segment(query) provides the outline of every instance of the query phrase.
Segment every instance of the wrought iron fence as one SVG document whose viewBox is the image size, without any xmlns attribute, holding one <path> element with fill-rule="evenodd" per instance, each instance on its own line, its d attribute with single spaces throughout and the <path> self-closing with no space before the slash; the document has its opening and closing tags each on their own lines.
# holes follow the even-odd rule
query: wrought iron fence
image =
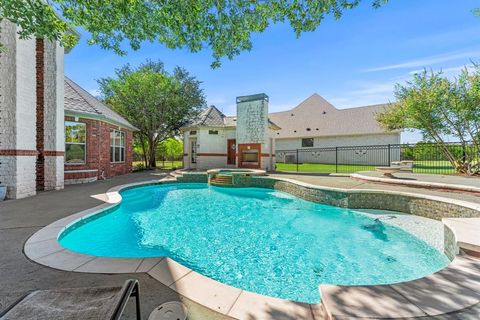
<svg viewBox="0 0 480 320">
<path fill-rule="evenodd" d="M 472 164 L 479 163 L 480 159 L 480 148 L 474 144 L 448 143 L 443 146 L 438 144 L 421 142 L 416 144 L 399 144 L 356 146 L 349 146 L 318 148 L 307 148 L 291 150 L 276 150 L 276 171 L 312 172 L 327 173 L 349 173 L 372 170 L 379 166 L 389 166 L 396 161 L 413 161 L 413 173 L 446 174 L 453 174 L 457 172 L 454 166 L 444 152 L 446 147 L 453 157 L 460 162 L 467 160 Z"/>
</svg>

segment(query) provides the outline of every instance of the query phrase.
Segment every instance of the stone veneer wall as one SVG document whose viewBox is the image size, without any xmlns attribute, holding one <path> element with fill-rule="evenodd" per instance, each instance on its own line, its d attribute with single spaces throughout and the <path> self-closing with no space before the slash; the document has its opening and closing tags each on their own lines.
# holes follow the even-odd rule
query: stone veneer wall
<svg viewBox="0 0 480 320">
<path fill-rule="evenodd" d="M 237 155 L 237 166 L 241 168 L 240 161 L 240 144 L 260 144 L 261 150 L 259 168 L 269 171 L 274 169 L 275 165 L 274 156 L 274 139 L 270 139 L 273 134 L 269 128 L 268 117 L 268 96 L 261 94 L 251 98 L 255 100 L 237 102 L 236 140 L 238 154 Z M 247 97 L 239 97 L 243 99 Z"/>
<path fill-rule="evenodd" d="M 64 185 L 64 155 L 65 147 L 64 124 L 64 48 L 58 44 L 60 43 L 43 40 L 44 50 L 44 71 L 43 75 L 44 89 L 43 135 L 44 145 L 44 180 L 43 184 L 44 190 L 54 190 L 63 189 Z"/>
<path fill-rule="evenodd" d="M 206 172 L 202 173 L 193 173 L 187 172 L 189 173 L 185 173 L 181 176 L 177 177 L 177 181 L 181 182 L 190 183 L 207 183 L 208 181 L 208 176 Z"/>
<path fill-rule="evenodd" d="M 37 155 L 36 146 L 36 134 L 35 130 L 36 124 L 36 98 L 35 39 L 20 40 L 17 34 L 17 28 L 13 23 L 3 20 L 0 24 L 1 29 L 0 40 L 4 47 L 4 51 L 0 56 L 0 181 L 3 185 L 7 185 L 7 198 L 21 198 L 36 194 L 36 183 L 35 164 Z"/>
</svg>

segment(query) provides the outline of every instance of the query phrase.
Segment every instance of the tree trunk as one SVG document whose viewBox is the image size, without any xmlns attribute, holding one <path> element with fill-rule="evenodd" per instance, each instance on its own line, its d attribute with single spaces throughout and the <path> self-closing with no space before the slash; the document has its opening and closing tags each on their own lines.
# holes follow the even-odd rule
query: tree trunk
<svg viewBox="0 0 480 320">
<path fill-rule="evenodd" d="M 148 166 L 148 162 L 147 153 L 145 145 L 145 140 L 143 136 L 140 136 L 140 140 L 142 148 L 144 164 L 146 169 Z"/>
<path fill-rule="evenodd" d="M 149 138 L 149 146 L 148 144 L 149 152 L 149 168 L 156 168 L 156 146 L 155 142 L 153 138 Z"/>
</svg>

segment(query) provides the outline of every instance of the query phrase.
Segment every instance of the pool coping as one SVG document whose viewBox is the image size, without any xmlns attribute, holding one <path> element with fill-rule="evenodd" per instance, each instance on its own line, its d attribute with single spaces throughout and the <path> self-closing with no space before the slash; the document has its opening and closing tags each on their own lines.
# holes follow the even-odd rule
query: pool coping
<svg viewBox="0 0 480 320">
<path fill-rule="evenodd" d="M 77 253 L 64 248 L 58 243 L 58 235 L 72 224 L 118 206 L 122 199 L 119 192 L 132 187 L 156 184 L 177 183 L 176 179 L 168 178 L 116 186 L 105 192 L 105 203 L 58 220 L 39 230 L 26 241 L 24 248 L 25 255 L 34 262 L 56 269 L 75 272 L 106 273 L 147 273 L 155 279 L 183 296 L 200 304 L 214 311 L 233 318 L 243 319 L 253 314 L 259 318 L 265 318 L 273 311 L 293 315 L 297 318 L 310 319 L 328 319 L 333 316 L 348 317 L 408 317 L 431 316 L 458 311 L 480 302 L 480 260 L 458 254 L 447 267 L 435 273 L 420 279 L 397 284 L 368 286 L 351 286 L 319 285 L 322 301 L 318 304 L 306 304 L 262 295 L 230 286 L 204 276 L 167 257 L 147 258 L 105 258 Z M 435 196 L 371 189 L 346 189 L 318 186 L 291 179 L 275 177 L 270 179 L 283 181 L 310 188 L 343 192 L 393 194 L 453 203 L 480 211 L 480 204 Z M 476 218 L 452 218 L 442 220 L 447 227 L 452 230 L 456 242 L 462 244 L 460 232 L 456 229 L 459 220 L 467 220 Z M 474 244 L 472 249 L 480 249 Z M 344 299 L 343 295 L 348 295 L 348 299 Z M 456 292 L 463 294 L 451 295 Z"/>
</svg>

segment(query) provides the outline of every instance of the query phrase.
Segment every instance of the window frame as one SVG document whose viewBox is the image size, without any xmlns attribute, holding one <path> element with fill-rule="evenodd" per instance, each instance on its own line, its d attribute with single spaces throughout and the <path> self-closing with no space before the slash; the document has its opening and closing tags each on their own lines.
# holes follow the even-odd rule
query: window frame
<svg viewBox="0 0 480 320">
<path fill-rule="evenodd" d="M 314 147 L 314 138 L 302 138 L 301 140 L 302 148 L 310 148 Z M 311 141 L 311 145 L 305 145 L 304 141 Z"/>
<path fill-rule="evenodd" d="M 66 131 L 67 126 L 70 124 L 77 126 L 77 125 L 81 125 L 84 129 L 84 142 L 67 142 L 67 137 L 65 133 L 65 139 L 64 145 L 65 143 L 64 165 L 86 165 L 87 163 L 87 124 L 83 122 L 66 120 L 68 121 L 64 121 L 64 130 Z M 84 147 L 84 155 L 83 162 L 68 162 L 66 161 L 67 155 L 67 145 L 83 145 Z"/>
<path fill-rule="evenodd" d="M 119 163 L 125 163 L 126 151 L 126 139 L 125 141 L 126 136 L 125 132 L 121 130 L 115 129 L 110 129 L 110 163 L 116 164 Z M 120 133 L 120 141 L 123 141 L 123 146 L 121 145 L 116 145 L 116 133 Z M 116 161 L 115 152 L 117 147 L 118 148 L 123 152 L 119 153 L 119 157 L 118 161 Z M 113 140 L 113 144 L 112 146 L 112 142 Z"/>
</svg>

